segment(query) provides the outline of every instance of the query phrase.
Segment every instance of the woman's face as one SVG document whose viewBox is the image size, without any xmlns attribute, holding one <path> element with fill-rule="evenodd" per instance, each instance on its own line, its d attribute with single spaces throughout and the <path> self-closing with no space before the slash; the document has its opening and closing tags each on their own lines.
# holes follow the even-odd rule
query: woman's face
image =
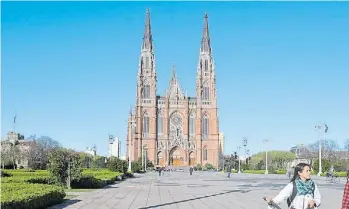
<svg viewBox="0 0 349 209">
<path fill-rule="evenodd" d="M 311 174 L 309 166 L 305 166 L 301 172 L 298 172 L 299 176 L 301 179 L 306 179 L 304 180 L 310 179 L 310 174 Z"/>
</svg>

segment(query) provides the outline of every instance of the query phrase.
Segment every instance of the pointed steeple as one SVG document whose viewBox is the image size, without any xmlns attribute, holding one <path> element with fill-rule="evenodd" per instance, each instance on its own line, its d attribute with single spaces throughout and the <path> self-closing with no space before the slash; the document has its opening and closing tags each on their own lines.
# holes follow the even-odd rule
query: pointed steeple
<svg viewBox="0 0 349 209">
<path fill-rule="evenodd" d="M 172 68 L 172 74 L 171 76 L 169 89 L 167 90 L 166 97 L 174 99 L 183 99 L 184 97 L 180 86 L 179 81 L 177 78 L 175 70 L 175 66 L 173 63 Z"/>
<path fill-rule="evenodd" d="M 153 51 L 152 37 L 151 28 L 150 15 L 150 11 L 148 8 L 146 14 L 145 28 L 143 40 L 142 50 L 146 50 Z"/>
<path fill-rule="evenodd" d="M 211 54 L 210 38 L 209 34 L 208 17 L 207 13 L 205 13 L 204 18 L 204 23 L 202 39 L 201 44 L 201 51 L 202 53 L 206 53 Z"/>
<path fill-rule="evenodd" d="M 178 79 L 176 77 L 175 66 L 176 65 L 172 64 L 172 72 L 171 81 L 175 81 Z"/>
</svg>

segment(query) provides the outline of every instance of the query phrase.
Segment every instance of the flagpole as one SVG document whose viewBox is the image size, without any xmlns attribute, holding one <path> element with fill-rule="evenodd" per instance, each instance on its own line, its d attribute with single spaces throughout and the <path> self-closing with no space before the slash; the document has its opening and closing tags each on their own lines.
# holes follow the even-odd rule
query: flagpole
<svg viewBox="0 0 349 209">
<path fill-rule="evenodd" d="M 17 116 L 15 111 L 14 122 L 13 127 L 13 131 L 15 134 L 16 122 L 16 118 Z"/>
</svg>

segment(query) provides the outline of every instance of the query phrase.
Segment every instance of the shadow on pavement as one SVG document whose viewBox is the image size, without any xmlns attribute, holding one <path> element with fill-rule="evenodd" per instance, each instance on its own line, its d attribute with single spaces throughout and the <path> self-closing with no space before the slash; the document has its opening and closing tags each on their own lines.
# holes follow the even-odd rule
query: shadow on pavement
<svg viewBox="0 0 349 209">
<path fill-rule="evenodd" d="M 70 205 L 74 204 L 81 201 L 82 200 L 74 199 L 70 199 L 65 201 L 60 204 L 49 207 L 48 209 L 62 209 L 69 206 Z"/>
<path fill-rule="evenodd" d="M 202 199 L 210 197 L 218 196 L 221 195 L 235 192 L 246 193 L 250 191 L 251 190 L 227 190 L 229 191 L 214 194 L 210 195 L 207 195 L 199 197 L 189 199 L 178 201 L 168 203 L 160 204 L 146 207 L 138 208 L 141 209 L 155 208 L 164 206 L 169 205 L 185 202 L 194 201 L 192 200 Z"/>
</svg>

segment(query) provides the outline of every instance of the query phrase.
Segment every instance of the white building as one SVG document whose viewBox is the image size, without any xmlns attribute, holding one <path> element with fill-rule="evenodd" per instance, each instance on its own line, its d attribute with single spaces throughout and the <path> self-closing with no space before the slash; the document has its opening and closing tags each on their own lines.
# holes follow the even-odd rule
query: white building
<svg viewBox="0 0 349 209">
<path fill-rule="evenodd" d="M 93 156 L 96 156 L 96 146 L 92 147 L 86 147 L 85 153 L 89 154 Z"/>
<path fill-rule="evenodd" d="M 121 156 L 120 154 L 121 148 L 120 144 L 121 145 L 118 137 L 111 136 L 109 137 L 108 152 L 108 158 L 112 156 L 116 157 L 120 157 Z"/>
</svg>

